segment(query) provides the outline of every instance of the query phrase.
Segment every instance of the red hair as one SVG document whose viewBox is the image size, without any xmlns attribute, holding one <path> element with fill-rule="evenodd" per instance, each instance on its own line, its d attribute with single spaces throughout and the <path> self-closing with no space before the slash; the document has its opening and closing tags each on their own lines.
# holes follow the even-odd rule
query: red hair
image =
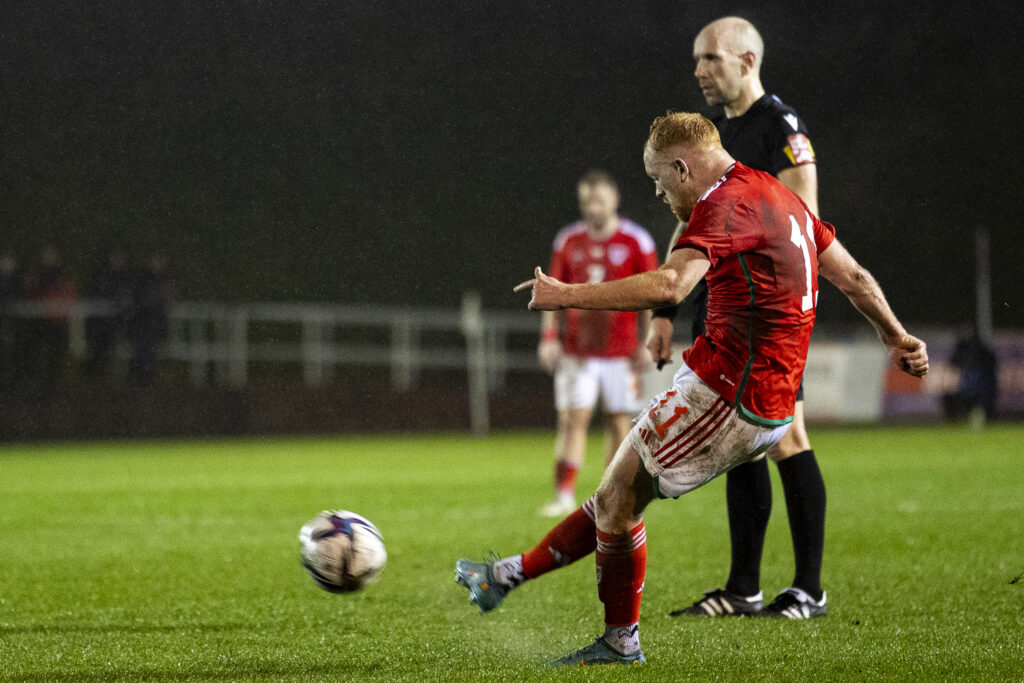
<svg viewBox="0 0 1024 683">
<path fill-rule="evenodd" d="M 657 117 L 651 124 L 646 146 L 657 152 L 662 151 L 670 147 L 678 145 L 694 148 L 722 148 L 720 137 L 716 128 L 712 122 L 700 114 L 668 111 L 666 115 Z"/>
</svg>

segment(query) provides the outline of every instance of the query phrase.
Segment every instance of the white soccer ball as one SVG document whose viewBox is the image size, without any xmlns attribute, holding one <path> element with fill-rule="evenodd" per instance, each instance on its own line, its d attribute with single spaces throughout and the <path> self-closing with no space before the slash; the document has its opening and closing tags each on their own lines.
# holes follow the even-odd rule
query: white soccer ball
<svg viewBox="0 0 1024 683">
<path fill-rule="evenodd" d="M 386 563 L 387 556 L 381 533 L 369 520 L 353 512 L 342 510 L 325 510 L 301 528 L 299 535 L 300 551 L 303 565 L 317 584 L 326 591 L 338 593 L 357 591 L 377 581 Z"/>
</svg>

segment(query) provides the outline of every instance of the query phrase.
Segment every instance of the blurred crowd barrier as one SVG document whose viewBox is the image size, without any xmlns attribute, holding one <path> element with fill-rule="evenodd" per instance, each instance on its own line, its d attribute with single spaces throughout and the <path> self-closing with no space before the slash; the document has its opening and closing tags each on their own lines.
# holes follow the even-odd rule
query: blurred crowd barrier
<svg viewBox="0 0 1024 683">
<path fill-rule="evenodd" d="M 484 434 L 492 427 L 520 426 L 528 414 L 539 427 L 554 421 L 550 382 L 536 361 L 539 316 L 527 311 L 484 311 L 477 296 L 467 293 L 459 309 L 354 306 L 308 303 L 226 303 L 181 301 L 168 303 L 151 326 L 127 325 L 122 307 L 106 299 L 81 299 L 57 303 L 16 301 L 6 307 L 2 324 L 19 331 L 20 341 L 4 351 L 5 434 L 22 435 L 20 422 L 39 419 L 11 400 L 60 394 L 60 387 L 73 386 L 78 396 L 99 396 L 98 387 L 109 393 L 99 403 L 119 400 L 123 388 L 163 396 L 167 423 L 174 418 L 174 400 L 186 400 L 182 387 L 201 394 L 212 407 L 226 393 L 244 397 L 239 405 L 225 403 L 221 412 L 235 416 L 236 432 L 272 423 L 285 431 L 291 419 L 296 430 L 369 425 L 385 428 L 392 423 L 367 408 L 380 402 L 384 412 L 395 397 L 415 397 L 423 402 L 407 423 L 412 427 L 467 428 Z M 809 420 L 870 422 L 887 419 L 936 419 L 949 416 L 950 397 L 964 386 L 965 363 L 957 361 L 959 334 L 947 329 L 922 330 L 932 356 L 932 371 L 923 381 L 907 377 L 889 366 L 882 346 L 861 326 L 849 334 L 834 330 L 815 331 L 805 373 L 806 410 Z M 997 332 L 991 344 L 993 395 L 986 417 L 1017 418 L 1024 416 L 1024 332 Z M 46 386 L 18 384 L 18 347 L 38 340 L 23 336 L 43 322 L 61 325 L 62 361 L 43 365 L 62 369 L 45 375 Z M 668 386 L 677 363 L 659 372 L 653 369 L 646 374 L 644 391 L 649 397 Z M 361 421 L 332 418 L 331 411 L 356 411 L 367 407 Z M 64 422 L 76 420 L 72 407 L 61 408 Z M 137 393 L 133 405 L 148 400 L 145 393 Z"/>
<path fill-rule="evenodd" d="M 154 335 L 160 362 L 185 364 L 191 382 L 197 386 L 243 387 L 261 367 L 289 368 L 295 379 L 311 387 L 331 382 L 343 369 L 361 365 L 386 370 L 393 389 L 404 392 L 414 387 L 423 371 L 437 369 L 465 370 L 473 361 L 467 357 L 466 336 L 482 337 L 489 388 L 500 388 L 511 370 L 537 370 L 532 338 L 524 349 L 509 349 L 513 337 L 536 337 L 537 316 L 526 312 L 478 312 L 480 323 L 468 334 L 465 310 L 356 306 L 303 303 L 268 303 L 232 304 L 201 302 L 177 302 L 167 306 L 159 335 Z M 130 333 L 119 328 L 99 341 L 92 332 L 98 321 L 113 322 L 122 312 L 113 302 L 101 300 L 79 300 L 58 305 L 25 301 L 9 305 L 5 319 L 27 323 L 57 319 L 65 328 L 66 352 L 72 366 L 84 366 L 97 351 L 95 343 L 109 344 L 112 361 L 129 362 L 132 357 Z M 113 366 L 111 374 L 122 372 Z"/>
</svg>

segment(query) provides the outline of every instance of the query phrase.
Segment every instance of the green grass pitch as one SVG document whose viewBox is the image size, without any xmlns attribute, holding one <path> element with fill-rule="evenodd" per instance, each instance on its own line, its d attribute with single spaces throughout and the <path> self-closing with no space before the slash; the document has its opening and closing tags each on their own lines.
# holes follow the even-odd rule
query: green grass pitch
<svg viewBox="0 0 1024 683">
<path fill-rule="evenodd" d="M 550 492 L 551 433 L 502 433 L 483 440 L 447 435 L 281 440 L 5 447 L 0 456 L 0 679 L 20 681 L 212 680 L 378 681 L 635 680 L 1023 680 L 1024 671 L 1024 426 L 995 426 L 977 434 L 958 427 L 811 430 L 830 495 L 824 582 L 830 598 L 830 616 L 811 621 L 669 619 L 664 615 L 724 581 L 728 559 L 723 479 L 677 501 L 655 502 L 647 513 L 649 561 L 641 630 L 647 667 L 546 671 L 542 663 L 590 641 L 602 628 L 591 557 L 523 586 L 496 612 L 482 617 L 453 580 L 453 562 L 460 556 L 480 557 L 490 549 L 510 555 L 534 545 L 550 525 L 533 514 Z M 373 519 L 385 536 L 390 557 L 380 583 L 357 595 L 331 595 L 316 588 L 298 564 L 296 531 L 323 508 L 348 508 Z M 781 491 L 774 473 L 775 507 L 767 538 L 762 583 L 767 595 L 787 586 L 792 576 L 792 556 Z M 591 491 L 599 478 L 600 438 L 595 436 L 580 487 Z"/>
</svg>

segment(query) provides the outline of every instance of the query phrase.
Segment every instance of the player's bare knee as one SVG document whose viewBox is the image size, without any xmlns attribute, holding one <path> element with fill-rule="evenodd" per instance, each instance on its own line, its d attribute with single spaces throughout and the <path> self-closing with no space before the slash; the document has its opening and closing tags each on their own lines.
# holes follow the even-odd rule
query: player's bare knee
<svg viewBox="0 0 1024 683">
<path fill-rule="evenodd" d="M 616 502 L 615 501 L 615 494 L 606 479 L 598 488 L 593 497 L 595 521 L 598 527 L 602 529 L 607 529 L 614 523 Z"/>
<path fill-rule="evenodd" d="M 595 522 L 598 528 L 608 533 L 624 533 L 635 525 L 631 496 L 628 488 L 615 484 L 613 479 L 606 479 L 599 487 L 594 497 Z"/>
</svg>

